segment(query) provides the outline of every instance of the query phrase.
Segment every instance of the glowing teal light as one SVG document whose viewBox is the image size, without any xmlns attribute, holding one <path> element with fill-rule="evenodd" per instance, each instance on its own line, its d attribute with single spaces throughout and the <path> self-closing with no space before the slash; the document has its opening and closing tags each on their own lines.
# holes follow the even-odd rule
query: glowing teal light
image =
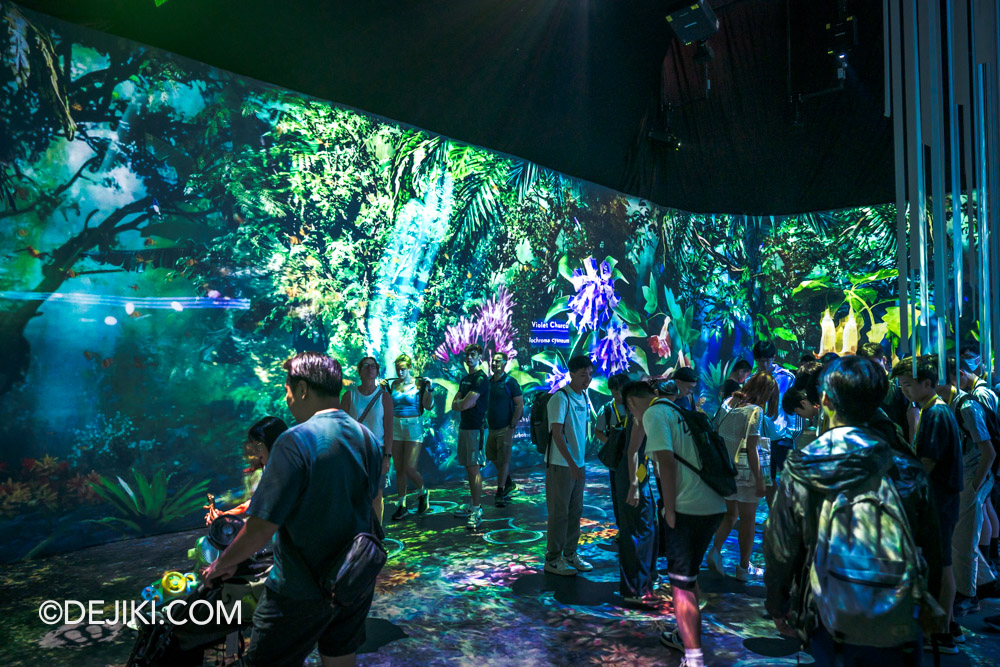
<svg viewBox="0 0 1000 667">
<path fill-rule="evenodd" d="M 543 537 L 543 533 L 539 531 L 533 531 L 517 529 L 502 529 L 500 530 L 490 531 L 483 536 L 485 541 L 492 544 L 505 545 L 523 544 L 537 541 Z"/>
</svg>

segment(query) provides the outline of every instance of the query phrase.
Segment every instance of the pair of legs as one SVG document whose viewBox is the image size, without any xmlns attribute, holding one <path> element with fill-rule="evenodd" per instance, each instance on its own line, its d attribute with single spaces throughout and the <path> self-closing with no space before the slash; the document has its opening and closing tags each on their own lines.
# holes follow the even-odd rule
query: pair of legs
<svg viewBox="0 0 1000 667">
<path fill-rule="evenodd" d="M 1000 535 L 1000 522 L 990 497 L 987 497 L 983 505 L 984 521 L 979 542 L 981 554 L 988 559 L 992 556 L 989 554 L 991 540 L 996 540 Z"/>
<path fill-rule="evenodd" d="M 481 466 L 475 465 L 465 467 L 470 488 L 471 502 L 473 507 L 477 507 L 481 505 L 482 485 Z"/>
<path fill-rule="evenodd" d="M 491 428 L 488 432 L 485 449 L 486 459 L 495 465 L 497 472 L 497 494 L 501 495 L 506 485 L 511 481 L 509 475 L 512 449 L 513 429 L 509 428 L 497 429 Z"/>
<path fill-rule="evenodd" d="M 746 569 L 749 565 L 754 543 L 757 502 L 744 502 L 726 499 L 726 513 L 715 535 L 712 550 L 720 553 L 723 545 L 739 519 L 738 534 L 738 539 L 740 554 L 739 566 Z"/>
<path fill-rule="evenodd" d="M 366 641 L 365 623 L 372 601 L 372 595 L 360 600 L 349 607 L 335 607 L 325 600 L 297 599 L 266 590 L 254 613 L 253 630 L 244 663 L 249 667 L 300 667 L 314 647 L 318 645 L 323 667 L 353 667 L 356 663 L 356 650 Z"/>
<path fill-rule="evenodd" d="M 471 504 L 474 509 L 481 505 L 482 486 L 482 478 L 481 471 L 486 462 L 485 451 L 485 430 L 459 429 L 457 461 L 466 471 L 470 489 Z"/>
<path fill-rule="evenodd" d="M 392 445 L 392 454 L 396 467 L 396 486 L 400 504 L 404 503 L 407 491 L 407 482 L 411 480 L 417 490 L 423 489 L 423 482 L 422 477 L 417 470 L 417 463 L 420 451 L 420 443 L 412 441 L 394 441 Z"/>
</svg>

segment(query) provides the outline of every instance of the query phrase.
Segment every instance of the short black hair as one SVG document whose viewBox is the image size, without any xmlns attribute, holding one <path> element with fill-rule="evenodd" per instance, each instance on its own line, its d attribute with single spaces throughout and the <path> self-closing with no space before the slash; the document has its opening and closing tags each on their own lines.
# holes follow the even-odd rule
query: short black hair
<svg viewBox="0 0 1000 667">
<path fill-rule="evenodd" d="M 634 397 L 640 399 L 651 399 L 657 396 L 649 382 L 641 381 L 632 381 L 625 385 L 622 391 L 623 398 L 627 403 L 629 399 Z"/>
<path fill-rule="evenodd" d="M 802 391 L 810 402 L 817 404 L 820 402 L 819 386 L 819 378 L 825 366 L 818 361 L 814 360 L 803 364 L 796 371 L 794 383 L 794 389 Z"/>
<path fill-rule="evenodd" d="M 911 358 L 905 358 L 897 362 L 892 369 L 891 378 L 907 377 L 911 377 L 920 382 L 927 380 L 933 385 L 937 385 L 939 378 L 937 360 L 936 355 L 923 355 L 916 358 L 916 370 L 914 373 L 914 360 Z"/>
<path fill-rule="evenodd" d="M 805 391 L 793 388 L 788 388 L 782 398 L 781 407 L 784 412 L 789 415 L 793 414 L 794 410 L 801 407 L 801 402 L 804 400 L 809 401 Z"/>
<path fill-rule="evenodd" d="M 820 379 L 821 390 L 829 399 L 835 412 L 845 422 L 852 425 L 868 423 L 882 404 L 888 390 L 888 379 L 884 371 L 872 360 L 848 354 L 833 361 L 825 367 Z"/>
<path fill-rule="evenodd" d="M 819 358 L 819 362 L 824 365 L 828 364 L 841 357 L 835 352 L 827 352 Z"/>
<path fill-rule="evenodd" d="M 624 373 L 619 373 L 614 375 L 613 375 L 608 379 L 607 386 L 610 391 L 617 391 L 621 389 L 631 381 L 628 375 Z"/>
<path fill-rule="evenodd" d="M 980 355 L 980 346 L 978 342 L 973 340 L 967 340 L 961 344 L 960 349 L 960 355 L 971 354 Z"/>
<path fill-rule="evenodd" d="M 958 375 L 957 360 L 955 357 L 948 357 L 946 360 L 946 376 L 949 384 L 957 385 L 959 379 Z"/>
<path fill-rule="evenodd" d="M 334 398 L 339 397 L 343 386 L 343 375 L 341 365 L 338 361 L 324 354 L 316 352 L 302 352 L 286 360 L 281 367 L 288 372 L 286 382 L 291 386 L 300 381 L 306 382 L 308 386 L 319 394 Z"/>
<path fill-rule="evenodd" d="M 776 348 L 772 342 L 768 340 L 759 340 L 753 347 L 752 352 L 754 360 L 768 358 L 772 359 L 776 357 L 777 353 Z"/>
<path fill-rule="evenodd" d="M 266 416 L 251 426 L 247 433 L 248 440 L 263 444 L 267 451 L 270 452 L 274 443 L 281 434 L 285 432 L 288 428 L 285 422 L 279 418 L 272 416 Z"/>
<path fill-rule="evenodd" d="M 589 356 L 585 355 L 578 355 L 571 358 L 568 363 L 568 370 L 571 374 L 590 367 L 593 367 L 593 363 Z"/>
<path fill-rule="evenodd" d="M 468 354 L 474 352 L 481 356 L 483 353 L 483 348 L 480 344 L 476 343 L 471 343 L 464 348 L 464 354 Z"/>
<path fill-rule="evenodd" d="M 752 364 L 746 360 L 741 358 L 734 365 L 731 372 L 750 372 L 752 369 Z"/>
<path fill-rule="evenodd" d="M 858 348 L 857 355 L 864 358 L 877 359 L 881 360 L 887 356 L 881 344 L 882 343 L 868 342 L 863 344 Z"/>
<path fill-rule="evenodd" d="M 499 355 L 502 356 L 505 361 L 509 361 L 509 357 L 508 353 L 498 350 L 493 353 L 493 356 Z"/>
<path fill-rule="evenodd" d="M 807 352 L 802 354 L 799 361 L 800 366 L 805 363 L 812 362 L 817 360 L 816 356 L 811 352 Z"/>
</svg>

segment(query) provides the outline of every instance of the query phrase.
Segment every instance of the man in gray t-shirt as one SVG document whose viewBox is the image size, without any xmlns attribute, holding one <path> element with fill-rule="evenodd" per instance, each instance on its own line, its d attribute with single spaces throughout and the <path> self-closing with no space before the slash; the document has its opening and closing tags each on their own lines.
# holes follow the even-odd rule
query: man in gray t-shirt
<svg viewBox="0 0 1000 667">
<path fill-rule="evenodd" d="M 254 627 L 245 665 L 300 666 L 318 642 L 320 655 L 325 658 L 351 657 L 365 640 L 365 621 L 372 599 L 371 595 L 346 608 L 335 608 L 320 590 L 317 576 L 362 532 L 378 532 L 371 503 L 378 490 L 382 459 L 381 448 L 371 432 L 338 409 L 342 380 L 340 363 L 324 355 L 307 351 L 286 361 L 286 401 L 298 424 L 281 435 L 272 448 L 269 461 L 251 501 L 246 524 L 223 554 L 202 573 L 205 582 L 231 577 L 238 566 L 273 539 L 275 562 L 266 582 L 266 591 L 254 614 Z"/>
</svg>

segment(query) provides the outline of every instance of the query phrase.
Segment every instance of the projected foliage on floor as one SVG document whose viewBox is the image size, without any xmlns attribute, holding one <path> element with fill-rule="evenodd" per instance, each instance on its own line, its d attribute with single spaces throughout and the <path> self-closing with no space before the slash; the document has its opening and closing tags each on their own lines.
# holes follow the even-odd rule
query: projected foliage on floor
<svg viewBox="0 0 1000 667">
<path fill-rule="evenodd" d="M 551 390 L 567 382 L 567 360 L 575 353 L 591 354 L 600 373 L 590 392 L 595 405 L 607 400 L 606 374 L 623 371 L 657 374 L 684 362 L 699 367 L 706 406 L 712 408 L 733 352 L 746 354 L 756 335 L 774 337 L 786 353 L 819 348 L 821 319 L 826 308 L 841 327 L 854 316 L 863 334 L 898 336 L 898 314 L 884 304 L 894 288 L 893 209 L 888 206 L 778 218 L 691 214 L 659 207 L 531 164 L 363 113 L 267 86 L 149 48 L 48 20 L 3 3 L 0 112 L 6 127 L 0 147 L 0 391 L 2 452 L 0 498 L 4 559 L 113 538 L 119 532 L 155 532 L 198 521 L 200 490 L 241 492 L 243 430 L 264 413 L 285 417 L 280 362 L 296 350 L 325 350 L 351 368 L 368 353 L 388 367 L 400 351 L 410 353 L 418 371 L 440 383 L 421 464 L 430 483 L 460 473 L 454 461 L 455 414 L 446 411 L 462 373 L 456 352 L 472 340 L 512 354 L 512 372 L 526 391 Z M 514 465 L 538 462 L 533 448 L 519 432 Z"/>
</svg>

